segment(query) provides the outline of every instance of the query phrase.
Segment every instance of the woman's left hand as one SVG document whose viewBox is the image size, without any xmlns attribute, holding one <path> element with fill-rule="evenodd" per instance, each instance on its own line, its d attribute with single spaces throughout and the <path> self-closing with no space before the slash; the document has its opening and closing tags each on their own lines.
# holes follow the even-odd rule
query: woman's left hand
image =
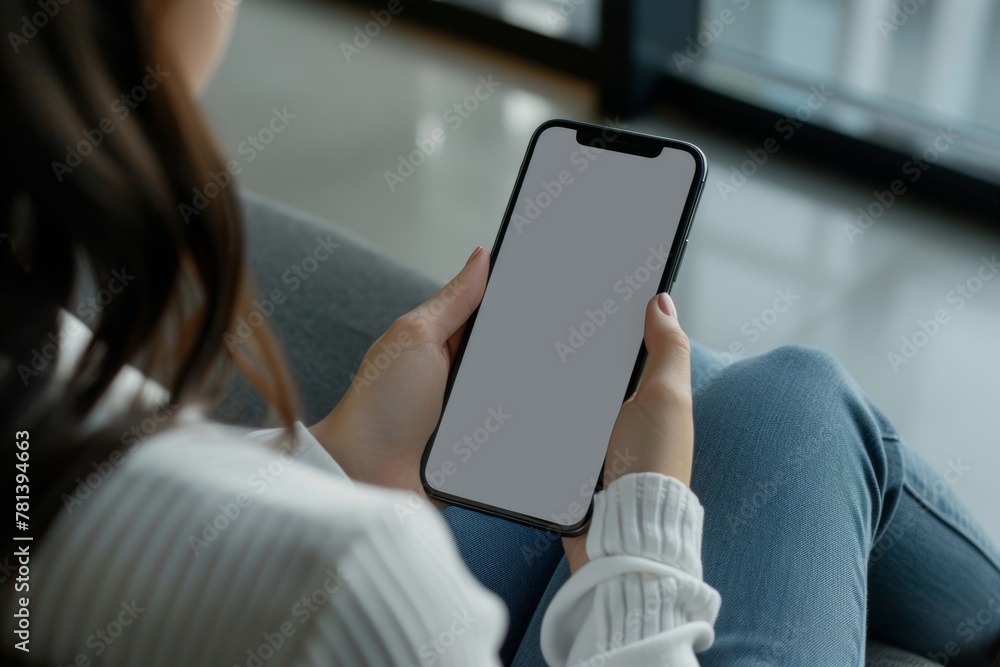
<svg viewBox="0 0 1000 667">
<path fill-rule="evenodd" d="M 369 349 L 351 386 L 334 410 L 310 430 L 353 480 L 408 490 L 424 495 L 418 469 L 421 456 L 440 416 L 446 383 L 466 322 L 481 301 L 488 277 L 489 253 L 478 246 L 460 273 L 440 291 L 419 307 L 397 319 Z"/>
</svg>

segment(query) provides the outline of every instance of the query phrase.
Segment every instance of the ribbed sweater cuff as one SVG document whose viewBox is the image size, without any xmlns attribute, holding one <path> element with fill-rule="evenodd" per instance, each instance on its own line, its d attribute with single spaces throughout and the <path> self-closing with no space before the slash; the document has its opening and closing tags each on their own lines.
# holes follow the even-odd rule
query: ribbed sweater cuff
<svg viewBox="0 0 1000 667">
<path fill-rule="evenodd" d="M 679 480 L 656 473 L 632 473 L 618 478 L 606 489 L 595 496 L 593 516 L 586 544 L 588 556 L 592 560 L 605 556 L 618 555 L 639 556 L 676 567 L 698 579 L 702 579 L 701 545 L 704 510 L 694 493 Z"/>
</svg>

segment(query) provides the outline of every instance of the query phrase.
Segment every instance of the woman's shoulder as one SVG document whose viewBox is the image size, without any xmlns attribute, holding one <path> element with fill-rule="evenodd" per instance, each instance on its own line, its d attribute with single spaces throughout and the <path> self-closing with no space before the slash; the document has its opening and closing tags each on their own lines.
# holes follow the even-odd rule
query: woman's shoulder
<svg viewBox="0 0 1000 667">
<path fill-rule="evenodd" d="M 112 507 L 128 507 L 131 521 L 146 521 L 164 526 L 174 514 L 186 518 L 201 516 L 202 540 L 191 539 L 193 553 L 217 531 L 220 535 L 236 528 L 239 522 L 254 523 L 257 530 L 277 530 L 294 523 L 304 527 L 347 534 L 366 524 L 373 514 L 391 513 L 398 504 L 410 502 L 405 493 L 353 483 L 300 423 L 296 425 L 296 443 L 281 442 L 280 431 L 252 433 L 194 417 L 184 418 L 122 451 L 117 466 L 109 460 L 92 466 L 96 474 L 81 480 L 87 489 L 77 487 L 78 508 L 84 509 L 88 489 L 92 491 L 94 514 L 110 517 L 119 515 Z M 67 518 L 74 514 L 67 505 Z"/>
<path fill-rule="evenodd" d="M 33 592 L 33 615 L 41 619 L 35 627 L 52 629 L 52 637 L 38 637 L 39 644 L 50 647 L 52 661 L 72 663 L 81 653 L 91 659 L 106 652 L 103 664 L 133 664 L 156 650 L 171 656 L 170 664 L 227 664 L 256 651 L 264 634 L 289 644 L 351 578 L 344 562 L 358 562 L 357 553 L 404 552 L 416 533 L 397 529 L 397 525 L 419 526 L 417 540 L 432 550 L 452 550 L 443 521 L 412 495 L 352 483 L 341 475 L 304 462 L 317 453 L 308 447 L 288 448 L 249 439 L 237 431 L 215 424 L 190 420 L 163 430 L 111 460 L 97 461 L 73 493 L 64 496 L 65 507 L 42 546 L 36 568 L 38 587 Z M 114 648 L 93 631 L 117 623 Z M 360 604 L 351 594 L 341 592 L 338 604 Z"/>
</svg>

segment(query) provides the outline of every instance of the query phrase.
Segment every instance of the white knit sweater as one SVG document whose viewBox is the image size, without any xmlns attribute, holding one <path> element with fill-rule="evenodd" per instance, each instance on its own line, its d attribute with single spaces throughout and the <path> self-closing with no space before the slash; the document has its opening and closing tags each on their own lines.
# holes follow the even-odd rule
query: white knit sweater
<svg viewBox="0 0 1000 667">
<path fill-rule="evenodd" d="M 94 462 L 94 471 L 72 495 L 64 498 L 65 508 L 32 558 L 30 657 L 61 665 L 278 667 L 288 665 L 381 665 L 407 667 L 496 665 L 507 618 L 502 602 L 474 579 L 460 558 L 447 527 L 436 509 L 418 496 L 353 482 L 300 424 L 294 451 L 265 441 L 273 431 L 247 435 L 209 422 L 187 409 L 174 427 L 161 429 L 119 458 Z M 649 473 L 625 475 L 597 496 L 586 548 L 591 561 L 572 576 L 552 601 L 542 625 L 542 649 L 548 664 L 580 666 L 697 665 L 695 654 L 711 645 L 720 596 L 702 580 L 700 549 L 703 511 L 695 496 L 680 481 Z M 13 629 L 12 608 L 5 616 L 9 639 Z"/>
</svg>

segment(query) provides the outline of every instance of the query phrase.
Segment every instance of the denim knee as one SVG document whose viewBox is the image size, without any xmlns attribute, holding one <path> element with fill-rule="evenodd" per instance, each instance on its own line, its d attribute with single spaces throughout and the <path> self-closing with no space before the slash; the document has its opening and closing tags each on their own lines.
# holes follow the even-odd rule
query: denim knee
<svg viewBox="0 0 1000 667">
<path fill-rule="evenodd" d="M 827 411 L 844 401 L 830 399 L 856 399 L 860 393 L 857 386 L 837 359 L 831 354 L 820 349 L 801 345 L 789 345 L 712 370 L 712 379 L 697 389 L 713 394 L 721 392 L 727 396 L 727 402 L 732 406 L 748 402 L 741 407 L 748 408 L 762 416 L 773 413 L 809 415 Z"/>
<path fill-rule="evenodd" d="M 871 534 L 876 533 L 891 513 L 901 480 L 897 465 L 893 465 L 896 443 L 885 444 L 896 437 L 890 426 L 837 359 L 828 352 L 807 346 L 789 345 L 731 365 L 714 378 L 712 384 L 729 396 L 724 401 L 746 420 L 757 424 L 743 426 L 759 433 L 752 443 L 757 455 L 771 460 L 771 464 L 794 469 L 796 474 L 814 479 L 817 488 L 837 488 L 845 484 L 871 499 Z M 694 397 L 696 412 L 700 395 Z"/>
<path fill-rule="evenodd" d="M 803 403 L 806 410 L 815 410 L 821 407 L 831 410 L 846 410 L 844 417 L 865 428 L 868 434 L 880 440 L 898 441 L 899 437 L 888 418 L 878 409 L 837 358 L 827 351 L 805 345 L 788 345 L 776 349 L 759 357 L 763 365 L 784 368 L 794 386 L 801 389 L 792 400 Z M 837 399 L 826 401 L 826 405 L 817 407 L 815 398 L 820 396 Z"/>
<path fill-rule="evenodd" d="M 700 447 L 729 447 L 738 442 L 743 453 L 763 463 L 780 464 L 789 459 L 810 461 L 811 466 L 797 466 L 801 474 L 835 475 L 846 472 L 845 466 L 863 464 L 865 478 L 876 487 L 882 487 L 887 479 L 884 440 L 888 423 L 873 406 L 836 357 L 825 351 L 801 345 L 789 345 L 732 364 L 720 371 L 694 395 L 696 446 L 696 458 Z"/>
<path fill-rule="evenodd" d="M 830 353 L 821 349 L 804 345 L 785 345 L 757 357 L 762 363 L 775 364 L 792 369 L 796 382 L 806 385 L 822 380 L 825 384 L 833 381 L 840 387 L 853 390 L 855 386 L 853 381 L 838 359 Z"/>
</svg>

